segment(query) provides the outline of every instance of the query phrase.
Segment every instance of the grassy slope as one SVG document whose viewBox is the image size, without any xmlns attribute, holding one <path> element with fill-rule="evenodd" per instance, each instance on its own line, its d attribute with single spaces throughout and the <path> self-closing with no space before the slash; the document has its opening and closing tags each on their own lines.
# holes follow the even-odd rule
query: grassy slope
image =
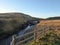
<svg viewBox="0 0 60 45">
<path fill-rule="evenodd" d="M 57 35 L 58 34 L 52 31 L 48 31 L 50 32 L 45 34 L 47 35 L 45 35 L 39 39 L 36 40 L 36 44 L 34 41 L 30 42 L 31 43 L 27 45 L 36 45 L 34 44 L 39 45 L 60 45 L 60 35 L 59 34 Z"/>
<path fill-rule="evenodd" d="M 34 18 L 32 18 L 32 17 L 22 13 L 0 13 L 0 39 L 3 37 L 7 37 L 7 36 L 15 33 L 26 27 L 28 25 L 29 21 L 34 20 L 36 19 Z"/>
<path fill-rule="evenodd" d="M 46 34 L 41 36 L 43 37 L 40 36 L 40 37 L 35 44 L 34 41 L 32 43 L 31 41 L 29 45 L 36 45 L 34 44 L 41 45 L 60 45 L 60 27 L 59 29 L 60 26 L 60 20 L 44 20 L 40 21 L 39 25 L 38 23 L 36 27 L 38 31 L 39 30 L 42 28 L 47 26 L 48 28 L 49 26 L 49 30 L 45 31 L 45 33 L 43 34 Z M 57 27 L 58 29 L 56 29 Z M 37 35 L 37 37 L 38 37 L 38 36 Z"/>
</svg>

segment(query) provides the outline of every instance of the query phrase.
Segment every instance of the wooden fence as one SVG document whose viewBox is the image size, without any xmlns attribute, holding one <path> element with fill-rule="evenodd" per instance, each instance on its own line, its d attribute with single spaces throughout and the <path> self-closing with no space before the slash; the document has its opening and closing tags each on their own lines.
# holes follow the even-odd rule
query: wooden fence
<svg viewBox="0 0 60 45">
<path fill-rule="evenodd" d="M 37 37 L 41 36 L 41 35 L 45 35 L 45 32 L 46 30 L 49 30 L 49 27 L 46 26 L 43 26 L 44 27 L 38 30 L 35 28 L 34 31 L 29 32 L 22 35 L 21 36 L 16 36 L 16 35 L 14 35 L 12 36 L 12 41 L 10 45 L 26 45 L 26 43 L 28 43 L 30 41 L 34 40 L 36 44 L 36 39 L 37 39 Z M 39 33 L 38 32 L 39 32 Z M 37 33 L 38 33 L 38 34 Z"/>
</svg>

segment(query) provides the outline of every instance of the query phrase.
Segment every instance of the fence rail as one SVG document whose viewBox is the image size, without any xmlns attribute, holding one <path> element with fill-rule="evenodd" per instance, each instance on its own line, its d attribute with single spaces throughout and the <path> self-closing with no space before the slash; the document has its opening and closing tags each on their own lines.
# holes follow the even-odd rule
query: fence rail
<svg viewBox="0 0 60 45">
<path fill-rule="evenodd" d="M 34 40 L 36 42 L 37 32 L 39 32 L 40 31 L 40 33 L 43 33 L 41 30 L 34 29 L 34 31 L 28 32 L 29 33 L 23 34 L 24 35 L 16 36 L 16 35 L 14 35 L 12 36 L 12 41 L 10 45 L 19 45 L 20 44 L 21 45 L 22 43 L 30 41 L 31 39 Z M 20 40 L 18 42 L 15 41 Z M 33 35 L 31 35 L 32 33 Z M 30 34 L 31 36 L 29 36 Z M 43 28 L 44 29 L 44 28 Z M 23 39 L 22 38 L 23 38 Z M 32 38 L 33 38 L 33 39 Z M 21 39 L 22 39 L 22 40 Z"/>
<path fill-rule="evenodd" d="M 35 36 L 32 36 L 28 38 L 17 43 L 16 45 L 19 45 L 20 43 L 20 45 L 26 41 L 27 41 L 33 38 Z"/>
<path fill-rule="evenodd" d="M 36 28 L 32 31 L 27 33 L 20 36 L 13 35 L 12 37 L 12 41 L 10 45 L 19 45 L 20 43 L 20 45 L 25 42 L 25 43 L 31 40 L 34 40 L 36 43 L 36 38 L 41 35 L 46 35 L 44 34 L 45 32 L 45 31 L 49 30 L 49 27 L 46 26 L 44 27 L 39 30 L 36 29 Z M 19 40 L 18 42 L 16 41 Z M 38 33 L 38 34 L 37 35 L 37 33 Z M 31 35 L 32 34 L 34 35 Z M 24 43 L 24 45 L 25 45 L 25 44 Z"/>
</svg>

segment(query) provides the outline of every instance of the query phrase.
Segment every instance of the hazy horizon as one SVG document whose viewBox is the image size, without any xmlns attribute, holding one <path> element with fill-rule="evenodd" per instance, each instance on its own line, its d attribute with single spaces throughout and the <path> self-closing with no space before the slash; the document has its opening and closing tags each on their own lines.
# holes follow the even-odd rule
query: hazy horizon
<svg viewBox="0 0 60 45">
<path fill-rule="evenodd" d="M 33 16 L 33 17 L 44 18 L 51 17 L 60 16 L 60 0 L 0 0 L 0 13 L 14 12 L 18 12 L 22 13 Z"/>
</svg>

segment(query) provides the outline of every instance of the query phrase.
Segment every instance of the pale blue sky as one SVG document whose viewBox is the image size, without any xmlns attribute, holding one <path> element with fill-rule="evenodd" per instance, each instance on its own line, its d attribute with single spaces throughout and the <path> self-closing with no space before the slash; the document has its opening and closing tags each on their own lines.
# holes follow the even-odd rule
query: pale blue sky
<svg viewBox="0 0 60 45">
<path fill-rule="evenodd" d="M 56 16 L 60 16 L 60 0 L 0 0 L 0 13 L 9 12 L 21 12 L 35 17 L 44 18 Z"/>
</svg>

